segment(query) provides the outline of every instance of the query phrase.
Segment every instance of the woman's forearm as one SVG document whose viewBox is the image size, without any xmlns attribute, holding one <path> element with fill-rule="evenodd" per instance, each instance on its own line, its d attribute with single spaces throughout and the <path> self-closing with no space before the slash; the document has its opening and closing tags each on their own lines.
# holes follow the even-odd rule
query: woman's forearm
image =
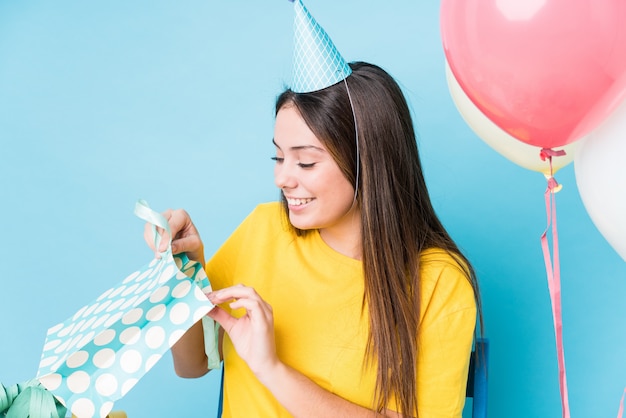
<svg viewBox="0 0 626 418">
<path fill-rule="evenodd" d="M 179 339 L 177 343 L 173 345 L 171 349 L 175 371 L 178 376 L 186 378 L 196 378 L 202 376 L 209 372 L 207 357 L 204 348 L 204 337 L 203 333 L 202 322 L 198 321 Z"/>
<path fill-rule="evenodd" d="M 349 418 L 368 418 L 385 416 L 394 418 L 401 418 L 402 416 L 392 411 L 386 411 L 385 415 L 380 414 L 346 400 L 324 389 L 304 375 L 280 361 L 273 367 L 272 371 L 260 377 L 261 382 L 272 392 L 274 396 L 294 417 L 299 418 L 330 416 L 338 418 L 344 417 Z"/>
</svg>

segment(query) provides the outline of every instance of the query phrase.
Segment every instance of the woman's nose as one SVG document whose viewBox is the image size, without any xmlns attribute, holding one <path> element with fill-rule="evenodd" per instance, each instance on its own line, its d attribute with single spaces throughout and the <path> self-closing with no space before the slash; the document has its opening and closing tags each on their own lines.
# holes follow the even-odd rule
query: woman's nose
<svg viewBox="0 0 626 418">
<path fill-rule="evenodd" d="M 288 168 L 284 162 L 276 165 L 274 171 L 274 178 L 276 186 L 281 189 L 290 188 L 295 188 L 297 184 L 297 181 L 293 171 Z"/>
</svg>

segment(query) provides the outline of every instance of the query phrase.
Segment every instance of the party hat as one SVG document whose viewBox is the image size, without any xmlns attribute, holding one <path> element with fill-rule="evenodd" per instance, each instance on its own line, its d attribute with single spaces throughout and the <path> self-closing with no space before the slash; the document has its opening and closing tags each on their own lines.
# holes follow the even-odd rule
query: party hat
<svg viewBox="0 0 626 418">
<path fill-rule="evenodd" d="M 351 69 L 340 54 L 330 38 L 324 30 L 309 13 L 301 0 L 289 0 L 294 2 L 295 15 L 294 26 L 294 39 L 295 43 L 292 81 L 291 90 L 298 93 L 312 92 L 323 89 L 343 80 L 351 74 Z"/>
</svg>

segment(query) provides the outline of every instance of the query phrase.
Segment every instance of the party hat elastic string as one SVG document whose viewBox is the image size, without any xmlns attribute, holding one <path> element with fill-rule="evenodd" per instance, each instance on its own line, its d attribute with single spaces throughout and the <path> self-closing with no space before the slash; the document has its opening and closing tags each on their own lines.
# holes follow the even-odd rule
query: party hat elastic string
<svg viewBox="0 0 626 418">
<path fill-rule="evenodd" d="M 352 113 L 353 117 L 355 131 L 355 135 L 356 161 L 356 167 L 354 192 L 353 205 L 355 205 L 358 193 L 359 184 L 360 168 L 360 162 L 359 139 L 359 134 L 356 116 L 352 99 L 348 85 L 347 80 L 343 79 L 346 89 Z"/>
</svg>

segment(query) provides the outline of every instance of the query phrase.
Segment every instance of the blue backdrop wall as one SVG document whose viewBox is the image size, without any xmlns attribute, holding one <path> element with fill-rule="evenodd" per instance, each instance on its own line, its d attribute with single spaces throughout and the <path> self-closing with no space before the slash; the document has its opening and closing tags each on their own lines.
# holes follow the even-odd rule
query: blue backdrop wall
<svg viewBox="0 0 626 418">
<path fill-rule="evenodd" d="M 272 102 L 290 77 L 293 7 L 286 1 L 133 1 L 86 2 L 65 0 L 20 2 L 0 0 L 0 323 L 0 381 L 6 385 L 35 377 L 46 331 L 152 258 L 142 239 L 143 223 L 131 213 L 136 199 L 145 198 L 156 210 L 183 207 L 192 214 L 204 238 L 209 256 L 257 203 L 278 198 L 272 176 Z M 539 238 L 546 225 L 543 197 L 545 178 L 505 160 L 471 132 L 455 108 L 446 85 L 444 56 L 439 35 L 439 2 L 372 2 L 312 0 L 306 3 L 348 60 L 367 60 L 381 65 L 399 80 L 412 106 L 429 188 L 441 218 L 474 263 L 480 278 L 487 337 L 491 340 L 490 417 L 560 417 L 560 401 L 551 308 Z M 626 303 L 626 264 L 600 235 L 582 205 L 571 164 L 556 175 L 565 188 L 557 195 L 562 270 L 564 338 L 572 417 L 615 417 L 626 379 Z M 126 410 L 131 418 L 166 416 L 213 416 L 217 400 L 217 372 L 195 381 L 176 378 L 168 354 L 115 407 Z"/>
</svg>

